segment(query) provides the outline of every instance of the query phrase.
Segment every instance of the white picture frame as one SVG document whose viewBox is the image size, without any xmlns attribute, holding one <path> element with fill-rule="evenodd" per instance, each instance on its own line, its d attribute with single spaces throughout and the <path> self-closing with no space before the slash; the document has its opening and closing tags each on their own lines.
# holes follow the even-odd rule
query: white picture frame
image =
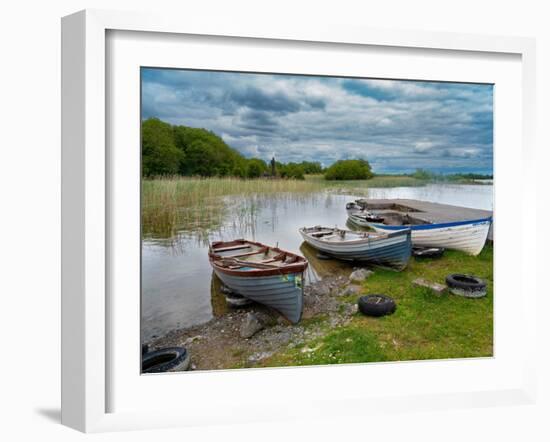
<svg viewBox="0 0 550 442">
<path fill-rule="evenodd" d="M 112 208 L 106 123 L 109 117 L 107 65 L 109 52 L 106 37 L 108 32 L 151 32 L 166 35 L 186 35 L 279 41 L 290 44 L 302 42 L 383 48 L 422 49 L 449 52 L 467 52 L 483 58 L 483 54 L 510 54 L 521 58 L 521 121 L 517 122 L 521 129 L 519 150 L 524 170 L 524 186 L 518 193 L 532 217 L 536 196 L 528 182 L 535 179 L 527 173 L 534 163 L 535 41 L 527 38 L 385 30 L 309 25 L 298 28 L 278 23 L 268 27 L 246 22 L 218 22 L 197 18 L 183 25 L 177 17 L 93 10 L 87 10 L 62 18 L 62 370 L 62 423 L 84 432 L 207 424 L 215 416 L 223 422 L 223 401 L 208 417 L 198 405 L 195 413 L 168 407 L 157 410 L 113 411 L 109 404 L 109 393 L 113 387 L 109 373 L 113 358 L 109 341 L 109 331 L 114 319 L 109 293 L 111 284 L 109 244 L 113 240 L 108 221 Z M 243 398 L 239 405 L 243 422 L 337 414 L 356 414 L 382 410 L 387 411 L 496 405 L 506 403 L 532 403 L 536 393 L 534 354 L 535 323 L 520 315 L 514 326 L 520 325 L 525 349 L 521 356 L 521 375 L 508 385 L 486 389 L 478 387 L 458 393 L 444 389 L 451 380 L 442 380 L 427 394 L 395 393 L 373 397 L 361 392 L 353 396 L 330 397 L 326 400 L 312 399 L 309 408 L 298 406 L 282 409 L 276 404 L 248 404 Z M 521 273 L 521 309 L 536 301 L 535 278 L 528 278 L 531 272 L 524 257 L 536 255 L 535 231 L 523 231 L 520 249 Z M 287 377 L 295 373 L 320 370 L 327 376 L 333 376 L 325 367 L 284 370 Z M 211 381 L 222 383 L 230 373 L 204 373 Z M 256 378 L 254 382 L 265 382 L 265 371 L 253 370 L 243 375 Z M 452 369 L 465 369 L 476 375 L 476 361 Z M 361 365 L 348 368 L 350 377 L 358 376 Z M 164 387 L 175 382 L 176 376 L 163 376 Z M 496 262 L 507 252 L 495 246 Z M 417 371 L 429 366 L 399 363 Z M 398 364 L 380 366 L 385 370 L 400 371 Z M 205 380 L 197 376 L 193 381 L 199 383 Z"/>
</svg>

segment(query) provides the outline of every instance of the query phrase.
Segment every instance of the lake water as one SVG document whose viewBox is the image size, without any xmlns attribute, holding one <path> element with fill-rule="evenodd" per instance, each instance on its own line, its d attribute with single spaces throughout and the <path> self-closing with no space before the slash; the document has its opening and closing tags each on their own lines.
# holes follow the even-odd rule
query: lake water
<svg viewBox="0 0 550 442">
<path fill-rule="evenodd" d="M 344 205 L 360 196 L 338 195 L 323 192 L 315 194 L 286 194 L 223 198 L 223 204 L 227 209 L 221 222 L 213 230 L 197 232 L 181 230 L 172 238 L 164 240 L 144 240 L 142 244 L 142 340 L 146 341 L 156 336 L 160 336 L 174 329 L 198 325 L 226 312 L 225 302 L 219 292 L 219 283 L 213 275 L 208 259 L 208 241 L 245 238 L 280 247 L 303 255 L 311 262 L 306 277 L 306 284 L 330 273 L 350 270 L 352 265 L 331 260 L 325 261 L 317 259 L 315 251 L 303 244 L 297 229 L 304 226 L 319 225 L 346 227 L 347 216 Z M 459 185 L 435 184 L 419 187 L 373 188 L 368 190 L 367 198 L 407 198 L 488 210 L 493 210 L 493 185 Z"/>
</svg>

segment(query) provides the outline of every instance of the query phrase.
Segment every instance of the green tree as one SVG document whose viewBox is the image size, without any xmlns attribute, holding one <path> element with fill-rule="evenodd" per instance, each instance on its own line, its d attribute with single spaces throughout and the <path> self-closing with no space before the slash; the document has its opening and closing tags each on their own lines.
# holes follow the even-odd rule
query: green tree
<svg viewBox="0 0 550 442">
<path fill-rule="evenodd" d="M 280 169 L 279 169 L 281 177 L 285 178 L 298 179 L 303 180 L 305 171 L 304 170 L 303 164 L 291 163 L 280 165 Z"/>
<path fill-rule="evenodd" d="M 431 180 L 435 178 L 435 175 L 429 171 L 424 169 L 419 168 L 412 174 L 412 178 L 413 177 L 420 180 Z"/>
<path fill-rule="evenodd" d="M 181 164 L 185 157 L 184 153 L 176 147 L 174 140 L 172 128 L 169 124 L 163 122 L 155 118 L 143 121 L 142 126 L 142 173 L 144 176 L 171 175 L 178 173 Z"/>
<path fill-rule="evenodd" d="M 320 162 L 312 162 L 304 161 L 299 165 L 301 165 L 305 174 L 320 174 L 324 171 Z"/>
<path fill-rule="evenodd" d="M 185 175 L 218 176 L 223 176 L 232 175 L 236 172 L 238 177 L 245 166 L 246 160 L 239 152 L 229 146 L 218 136 L 212 132 L 205 129 L 196 128 L 192 128 L 184 126 L 175 126 L 173 129 L 176 146 L 185 153 L 187 157 L 186 161 L 182 162 L 180 169 L 180 174 Z"/>
<path fill-rule="evenodd" d="M 340 160 L 331 165 L 325 172 L 325 179 L 330 180 L 352 180 L 369 179 L 373 177 L 373 174 L 370 165 L 367 160 L 360 159 L 356 160 Z"/>
<path fill-rule="evenodd" d="M 257 178 L 263 175 L 263 173 L 267 171 L 267 165 L 262 159 L 253 158 L 247 161 L 247 178 Z"/>
</svg>

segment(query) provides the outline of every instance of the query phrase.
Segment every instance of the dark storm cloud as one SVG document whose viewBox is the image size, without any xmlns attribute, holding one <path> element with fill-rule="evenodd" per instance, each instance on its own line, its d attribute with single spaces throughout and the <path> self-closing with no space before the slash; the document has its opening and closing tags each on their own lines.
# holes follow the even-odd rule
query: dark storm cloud
<svg viewBox="0 0 550 442">
<path fill-rule="evenodd" d="M 300 103 L 296 100 L 291 99 L 290 97 L 279 91 L 274 93 L 265 92 L 258 88 L 254 87 L 247 87 L 242 90 L 236 89 L 229 94 L 229 99 L 235 103 L 235 104 L 247 107 L 251 109 L 256 109 L 264 111 L 270 111 L 282 114 L 297 112 L 300 108 Z"/>
<path fill-rule="evenodd" d="M 493 91 L 491 85 L 386 80 L 350 79 L 304 76 L 249 74 L 161 69 L 142 69 L 142 118 L 157 117 L 171 123 L 209 129 L 221 136 L 226 142 L 246 155 L 268 159 L 273 155 L 282 162 L 309 160 L 329 165 L 338 159 L 367 157 L 377 172 L 405 172 L 419 167 L 442 172 L 467 171 L 492 173 L 493 143 Z"/>
</svg>

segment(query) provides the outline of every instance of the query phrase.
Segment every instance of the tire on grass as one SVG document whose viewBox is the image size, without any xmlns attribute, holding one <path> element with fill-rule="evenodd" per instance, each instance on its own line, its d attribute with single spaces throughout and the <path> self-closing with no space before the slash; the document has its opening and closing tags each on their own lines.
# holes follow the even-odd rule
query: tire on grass
<svg viewBox="0 0 550 442">
<path fill-rule="evenodd" d="M 373 294 L 369 295 L 361 296 L 358 300 L 358 305 L 359 311 L 368 316 L 378 317 L 394 313 L 396 309 L 396 304 L 394 300 L 390 297 L 384 295 L 378 294 Z"/>
<path fill-rule="evenodd" d="M 484 296 L 487 294 L 486 289 L 486 283 L 482 279 L 475 276 L 463 274 L 451 274 L 446 277 L 446 283 L 452 293 L 459 296 L 474 298 L 479 298 Z"/>
</svg>

